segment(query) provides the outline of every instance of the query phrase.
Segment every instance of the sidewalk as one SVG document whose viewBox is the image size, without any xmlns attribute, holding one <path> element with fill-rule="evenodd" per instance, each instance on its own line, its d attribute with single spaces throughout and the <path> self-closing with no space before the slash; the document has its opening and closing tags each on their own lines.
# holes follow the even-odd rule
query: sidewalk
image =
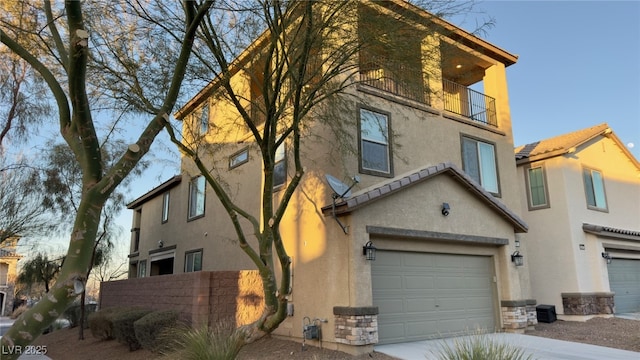
<svg viewBox="0 0 640 360">
<path fill-rule="evenodd" d="M 532 354 L 534 359 L 541 360 L 600 360 L 604 359 L 611 360 L 617 360 L 640 359 L 640 353 L 587 344 L 563 341 L 527 335 L 506 333 L 488 334 L 502 341 L 520 347 L 528 354 Z M 411 360 L 418 359 L 435 359 L 444 341 L 450 344 L 454 343 L 454 338 L 374 346 L 374 350 L 401 359 Z"/>
</svg>

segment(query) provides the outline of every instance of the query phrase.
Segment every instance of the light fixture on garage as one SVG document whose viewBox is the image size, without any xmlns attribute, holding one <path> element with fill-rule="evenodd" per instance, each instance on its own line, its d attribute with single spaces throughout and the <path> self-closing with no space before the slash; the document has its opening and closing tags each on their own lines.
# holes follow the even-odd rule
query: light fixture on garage
<svg viewBox="0 0 640 360">
<path fill-rule="evenodd" d="M 607 264 L 610 264 L 612 260 L 612 259 L 611 255 L 607 252 L 602 252 L 602 254 L 601 254 L 604 259 L 606 259 Z"/>
<path fill-rule="evenodd" d="M 376 258 L 376 252 L 377 248 L 373 245 L 372 241 L 368 241 L 363 247 L 363 254 L 366 258 L 366 260 L 374 261 Z"/>
<path fill-rule="evenodd" d="M 515 263 L 515 266 L 523 266 L 524 262 L 523 258 L 524 258 L 522 254 L 519 253 L 519 251 L 515 251 L 511 256 L 511 260 Z"/>
</svg>

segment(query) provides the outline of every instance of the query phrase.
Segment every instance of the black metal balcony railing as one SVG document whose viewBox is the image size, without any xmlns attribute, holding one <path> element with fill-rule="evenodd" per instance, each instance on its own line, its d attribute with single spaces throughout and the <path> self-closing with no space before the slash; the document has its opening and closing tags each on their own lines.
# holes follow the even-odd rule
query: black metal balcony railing
<svg viewBox="0 0 640 360">
<path fill-rule="evenodd" d="M 455 113 L 487 125 L 497 127 L 497 121 L 495 103 L 495 99 L 491 97 L 456 83 L 449 80 L 443 79 L 444 109 Z"/>
<path fill-rule="evenodd" d="M 423 74 L 420 72 L 414 72 L 410 74 L 405 70 L 400 70 L 407 79 L 412 79 L 412 83 L 400 80 L 392 74 L 390 70 L 379 68 L 359 72 L 360 74 L 360 80 L 363 84 L 371 86 L 387 92 L 426 104 L 430 106 L 429 92 L 424 90 Z"/>
<path fill-rule="evenodd" d="M 478 122 L 495 127 L 498 127 L 497 121 L 495 103 L 495 99 L 491 97 L 456 83 L 449 80 L 443 79 L 443 95 L 444 109 Z M 366 70 L 360 72 L 360 79 L 361 83 L 384 91 L 430 105 L 430 94 L 423 81 L 424 76 L 421 72 L 417 72 L 411 76 L 405 76 L 405 78 L 415 80 L 416 84 L 409 84 L 408 82 L 400 80 L 390 72 L 381 68 Z M 402 73 L 406 75 L 406 70 Z"/>
</svg>

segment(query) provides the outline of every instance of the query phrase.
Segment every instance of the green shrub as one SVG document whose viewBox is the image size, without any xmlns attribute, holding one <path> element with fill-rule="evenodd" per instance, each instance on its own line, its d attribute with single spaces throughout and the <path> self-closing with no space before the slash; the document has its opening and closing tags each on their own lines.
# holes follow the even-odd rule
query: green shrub
<svg viewBox="0 0 640 360">
<path fill-rule="evenodd" d="M 140 344 L 137 339 L 134 328 L 134 322 L 152 311 L 148 309 L 134 308 L 135 309 L 130 309 L 114 314 L 111 318 L 113 326 L 113 337 L 120 342 L 129 346 L 131 352 L 140 348 Z"/>
<path fill-rule="evenodd" d="M 162 336 L 163 332 L 170 331 L 169 329 L 176 327 L 179 314 L 176 310 L 163 310 L 149 313 L 133 323 L 136 338 L 141 346 L 144 348 L 154 352 L 160 352 L 167 348 L 168 343 Z"/>
<path fill-rule="evenodd" d="M 448 342 L 443 340 L 439 345 L 438 351 L 435 355 L 437 360 L 488 360 L 492 359 L 501 360 L 529 360 L 533 359 L 533 355 L 527 353 L 522 349 L 514 345 L 500 341 L 495 335 L 478 332 L 472 335 L 454 338 Z"/>
<path fill-rule="evenodd" d="M 190 360 L 232 360 L 236 358 L 240 350 L 244 344 L 244 333 L 240 330 L 235 328 L 235 322 L 231 321 L 222 321 L 210 328 L 205 325 L 194 328 L 186 327 L 175 329 L 166 335 L 174 338 L 170 345 L 175 348 L 172 353 L 165 353 L 168 358 Z"/>
</svg>

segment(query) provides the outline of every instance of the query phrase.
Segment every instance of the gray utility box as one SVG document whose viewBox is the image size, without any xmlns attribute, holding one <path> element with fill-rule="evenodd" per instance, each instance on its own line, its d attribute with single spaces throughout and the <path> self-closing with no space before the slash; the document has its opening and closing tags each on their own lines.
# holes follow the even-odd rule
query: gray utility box
<svg viewBox="0 0 640 360">
<path fill-rule="evenodd" d="M 551 305 L 538 305 L 536 308 L 538 322 L 551 323 L 556 321 L 557 319 L 556 313 L 555 306 Z"/>
</svg>

